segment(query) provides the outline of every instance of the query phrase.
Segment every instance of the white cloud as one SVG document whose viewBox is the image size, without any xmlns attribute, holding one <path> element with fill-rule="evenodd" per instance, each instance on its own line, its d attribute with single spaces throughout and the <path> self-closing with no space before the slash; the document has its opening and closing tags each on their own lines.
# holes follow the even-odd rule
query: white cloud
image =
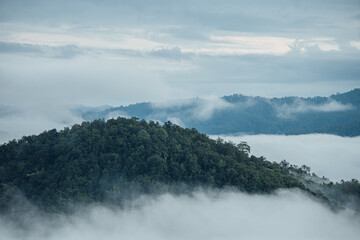
<svg viewBox="0 0 360 240">
<path fill-rule="evenodd" d="M 298 39 L 273 35 L 264 36 L 257 33 L 250 34 L 245 32 L 237 31 L 212 30 L 207 37 L 200 39 L 191 39 L 183 40 L 162 32 L 176 28 L 176 26 L 155 26 L 152 28 L 140 27 L 134 28 L 124 27 L 88 27 L 72 25 L 60 25 L 55 28 L 44 25 L 32 25 L 9 23 L 1 23 L 3 31 L 0 34 L 0 41 L 12 44 L 21 44 L 40 45 L 58 47 L 70 45 L 94 51 L 123 49 L 144 52 L 149 52 L 151 56 L 170 57 L 179 59 L 186 53 L 212 55 L 232 55 L 259 54 L 282 55 L 291 51 L 295 45 L 301 45 L 301 51 L 306 51 L 308 48 L 316 46 L 323 51 L 340 50 L 339 45 L 336 39 L 327 37 L 304 39 Z M 353 45 L 357 41 L 352 41 L 349 45 Z M 27 27 L 20 27 L 23 25 Z"/>
<path fill-rule="evenodd" d="M 308 51 L 313 51 L 314 49 L 319 50 L 326 52 L 331 51 L 340 51 L 340 45 L 339 43 L 336 39 L 332 38 L 328 38 L 322 37 L 324 38 L 318 38 L 302 39 L 298 39 L 295 41 L 290 45 L 289 45 L 292 50 L 296 50 L 301 52 L 304 53 Z"/>
<path fill-rule="evenodd" d="M 237 35 L 231 36 L 226 35 L 222 36 L 211 36 L 213 47 L 209 49 L 194 50 L 201 53 L 232 54 L 232 55 L 241 54 L 284 54 L 292 49 L 289 47 L 296 39 L 275 37 L 266 36 L 268 37 L 258 36 L 245 36 Z"/>
<path fill-rule="evenodd" d="M 100 4 L 96 1 L 54 1 L 50 2 L 42 0 L 30 3 L 23 1 L 0 1 L 0 42 L 11 44 L 12 52 L 5 46 L 0 54 L 0 103 L 26 108 L 28 104 L 35 105 L 56 105 L 77 104 L 97 106 L 106 104 L 116 106 L 145 101 L 167 101 L 172 99 L 230 95 L 236 93 L 269 97 L 290 95 L 303 96 L 327 95 L 350 90 L 359 86 L 359 54 L 356 48 L 345 49 L 344 45 L 358 46 L 359 40 L 355 30 L 358 24 L 354 19 L 358 14 L 355 1 L 315 3 L 306 0 L 298 3 L 279 1 L 270 4 L 266 1 L 254 2 L 230 1 L 225 3 L 202 1 L 155 2 L 137 1 L 132 3 L 104 1 Z M 213 103 L 200 103 L 196 113 L 188 113 L 204 120 L 227 105 L 217 101 Z M 303 55 L 289 47 L 295 38 L 304 50 Z M 330 45 L 340 46 L 340 51 L 321 51 Z"/>
<path fill-rule="evenodd" d="M 226 109 L 233 107 L 233 105 L 225 100 L 221 98 L 217 98 L 200 99 L 200 98 L 181 100 L 177 100 L 162 102 L 152 103 L 152 108 L 159 110 L 165 110 L 164 114 L 169 115 L 173 118 L 176 116 L 176 119 L 182 119 L 186 118 L 187 119 L 192 118 L 196 120 L 207 120 L 211 118 L 216 111 Z M 176 112 L 176 109 L 182 109 L 183 113 L 185 108 L 185 114 L 182 116 L 178 116 L 178 112 Z M 175 113 L 170 113 L 169 111 L 173 111 Z"/>
<path fill-rule="evenodd" d="M 6 116 L 0 117 L 0 144 L 1 144 L 13 139 L 18 139 L 23 136 L 28 135 L 39 134 L 46 130 L 54 129 L 55 128 L 59 130 L 63 129 L 65 127 L 71 127 L 73 124 L 82 122 L 83 120 L 81 117 L 77 116 L 69 110 L 69 107 L 56 105 L 36 105 L 34 106 L 29 106 L 25 109 L 17 109 L 16 113 Z"/>
<path fill-rule="evenodd" d="M 103 28 L 86 28 L 74 26 L 61 27 L 49 27 L 45 25 L 37 25 L 37 26 L 23 24 L 6 23 L 1 24 L 3 31 L 0 32 L 0 41 L 11 43 L 41 45 L 54 46 L 75 45 L 83 48 L 108 49 L 120 49 L 143 50 L 151 51 L 154 48 L 164 45 L 163 43 L 154 41 L 148 38 L 146 29 L 136 28 Z M 22 28 L 21 25 L 25 25 L 27 28 Z"/>
<path fill-rule="evenodd" d="M 197 102 L 195 109 L 193 109 L 193 114 L 196 119 L 203 120 L 207 120 L 211 118 L 216 111 L 231 108 L 233 105 L 230 103 L 221 98 L 213 98 L 215 99 L 211 99 L 203 100 L 199 99 Z"/>
<path fill-rule="evenodd" d="M 106 120 L 111 119 L 115 119 L 119 117 L 129 118 L 132 116 L 130 116 L 125 112 L 119 110 L 117 111 L 113 111 L 109 112 L 106 118 Z"/>
<path fill-rule="evenodd" d="M 29 222 L 29 228 L 22 231 L 6 219 L 0 217 L 0 233 L 2 237 L 8 240 L 26 239 L 30 240 L 85 239 L 129 239 L 158 239 L 174 240 L 187 239 L 207 239 L 211 240 L 220 239 L 232 240 L 239 239 L 274 239 L 278 240 L 287 239 L 324 239 L 328 240 L 335 239 L 345 239 L 350 240 L 358 238 L 360 231 L 358 227 L 359 219 L 345 212 L 335 213 L 330 210 L 304 193 L 294 190 L 284 190 L 272 195 L 249 195 L 237 192 L 205 192 L 201 191 L 194 193 L 192 197 L 186 196 L 176 196 L 165 194 L 155 198 L 145 197 L 123 209 L 112 209 L 105 207 L 91 207 L 70 216 L 59 216 L 54 218 L 32 217 Z"/>
<path fill-rule="evenodd" d="M 326 112 L 345 111 L 355 109 L 353 108 L 355 107 L 350 104 L 343 104 L 338 102 L 334 100 L 332 100 L 326 103 L 318 104 L 311 104 L 307 103 L 302 100 L 298 99 L 296 99 L 292 104 L 288 104 L 276 105 L 275 106 L 277 112 L 277 116 L 281 118 L 291 118 L 295 116 L 295 115 L 299 113 L 314 112 Z"/>
<path fill-rule="evenodd" d="M 359 158 L 360 154 L 360 137 L 342 137 L 333 135 L 321 134 L 310 134 L 306 135 L 295 135 L 291 136 L 277 135 L 255 135 L 233 136 L 220 136 L 223 138 L 238 143 L 245 140 L 251 148 L 251 154 L 258 156 L 263 156 L 270 161 L 274 161 L 279 162 L 284 159 L 291 163 L 300 166 L 304 164 L 311 167 L 311 171 L 322 177 L 323 176 L 328 177 L 331 181 L 350 180 L 353 178 L 360 179 L 360 162 Z M 212 137 L 217 139 L 217 136 Z"/>
<path fill-rule="evenodd" d="M 1 69 L 7 69 L 0 73 L 1 75 L 0 82 L 2 86 L 0 89 L 0 103 L 10 105 L 23 105 L 29 103 L 36 104 L 46 102 L 55 104 L 59 103 L 68 104 L 97 105 L 115 105 L 128 104 L 149 99 L 154 101 L 180 97 L 181 96 L 188 97 L 193 95 L 190 90 L 187 95 L 185 90 L 172 87 L 165 79 L 158 75 L 158 71 L 169 72 L 183 71 L 187 66 L 181 63 L 168 63 L 161 61 L 134 58 L 110 59 L 94 56 L 82 56 L 71 60 L 65 59 L 55 59 L 33 58 L 20 56 L 0 55 Z M 19 62 L 23 64 L 19 67 Z"/>
<path fill-rule="evenodd" d="M 360 41 L 350 41 L 349 45 L 350 43 L 350 46 L 355 47 L 359 49 L 360 49 Z"/>
<path fill-rule="evenodd" d="M 169 117 L 168 116 L 167 121 L 170 121 L 172 123 L 182 127 L 186 127 L 186 126 L 182 121 L 180 118 L 174 117 Z"/>
<path fill-rule="evenodd" d="M 0 103 L 15 105 L 17 101 L 41 101 L 45 98 L 47 102 L 71 101 L 75 104 L 94 105 L 101 105 L 105 104 L 118 105 L 146 100 L 152 101 L 212 95 L 220 96 L 238 93 L 268 96 L 287 95 L 323 94 L 330 94 L 359 87 L 358 70 L 359 55 L 355 49 L 336 51 L 309 51 L 315 46 L 339 45 L 339 40 L 330 34 L 314 34 L 319 37 L 271 32 L 246 31 L 242 29 L 228 29 L 205 25 L 185 24 L 161 21 L 154 23 L 129 25 L 125 24 L 91 24 L 83 19 L 73 22 L 61 21 L 56 24 L 45 21 L 13 21 L 0 19 L 0 41 L 15 46 L 26 46 L 34 52 L 30 55 L 26 50 L 0 53 Z M 298 54 L 291 45 L 297 39 L 293 45 L 300 44 L 307 54 Z M 234 3 L 234 9 L 225 7 L 230 13 L 242 10 L 238 3 Z M 35 5 L 28 6 L 30 11 L 40 11 Z M 61 58 L 69 57 L 64 61 L 57 61 L 51 58 Z M 211 13 L 210 10 L 199 8 L 202 13 Z M 50 6 L 64 7 L 60 2 Z M 96 13 L 94 6 L 87 6 Z M 82 4 L 73 4 L 81 9 Z M 3 5 L 13 5 L 4 1 Z M 105 4 L 99 8 L 110 7 Z M 20 20 L 24 16 L 16 15 Z M 178 28 L 185 32 L 180 34 Z M 125 9 L 133 7 L 125 5 Z M 131 14 L 124 17 L 132 18 Z M 359 42 L 352 38 L 353 43 Z"/>
</svg>

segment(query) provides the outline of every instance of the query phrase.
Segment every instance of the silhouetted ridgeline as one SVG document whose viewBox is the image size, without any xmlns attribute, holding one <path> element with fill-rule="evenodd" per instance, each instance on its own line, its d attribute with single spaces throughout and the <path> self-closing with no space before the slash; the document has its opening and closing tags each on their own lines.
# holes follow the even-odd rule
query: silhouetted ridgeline
<svg viewBox="0 0 360 240">
<path fill-rule="evenodd" d="M 59 131 L 54 130 L 46 131 L 37 136 L 27 136 L 0 146 L 0 176 L 1 184 L 0 201 L 2 210 L 7 210 L 14 200 L 13 193 L 19 191 L 36 206 L 51 211 L 56 211 L 66 209 L 70 203 L 81 203 L 104 202 L 117 203 L 123 199 L 131 196 L 132 192 L 147 193 L 152 193 L 166 189 L 173 191 L 181 191 L 181 184 L 192 187 L 205 186 L 220 188 L 227 186 L 232 186 L 248 192 L 270 192 L 275 189 L 298 187 L 304 189 L 303 184 L 292 176 L 286 168 L 282 168 L 279 164 L 269 162 L 261 157 L 249 156 L 249 146 L 245 143 L 237 145 L 220 140 L 215 141 L 193 129 L 185 129 L 167 122 L 162 126 L 152 121 L 148 122 L 134 118 L 119 118 L 106 121 L 98 120 L 91 123 L 87 122 Z"/>
</svg>

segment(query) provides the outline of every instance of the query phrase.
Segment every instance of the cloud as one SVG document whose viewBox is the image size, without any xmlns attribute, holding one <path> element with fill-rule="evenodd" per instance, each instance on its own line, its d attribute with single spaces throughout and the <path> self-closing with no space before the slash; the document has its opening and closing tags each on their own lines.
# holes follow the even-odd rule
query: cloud
<svg viewBox="0 0 360 240">
<path fill-rule="evenodd" d="M 175 72 L 182 71 L 189 66 L 185 63 L 170 63 L 159 60 L 123 57 L 114 58 L 83 56 L 75 58 L 70 61 L 67 59 L 54 59 L 32 58 L 23 56 L 5 55 L 0 55 L 1 67 L 0 76 L 1 74 L 0 82 L 2 87 L 0 90 L 0 103 L 10 105 L 21 105 L 29 103 L 36 104 L 45 102 L 55 104 L 61 103 L 66 104 L 99 105 L 115 105 L 128 104 L 140 101 L 146 101 L 149 99 L 156 101 L 167 99 L 171 96 L 174 97 L 178 96 L 189 97 L 193 95 L 189 90 L 187 95 L 184 89 L 178 89 L 169 85 L 158 73 L 162 71 L 169 72 Z"/>
<path fill-rule="evenodd" d="M 149 52 L 149 56 L 157 57 L 172 60 L 180 60 L 183 58 L 191 57 L 190 56 L 190 54 L 184 54 L 179 47 L 174 47 L 169 49 L 167 48 L 159 47 L 161 48 L 156 48 Z"/>
<path fill-rule="evenodd" d="M 213 98 L 215 99 L 203 100 L 199 99 L 197 103 L 197 105 L 193 111 L 194 117 L 199 120 L 207 120 L 211 118 L 215 112 L 219 110 L 228 109 L 232 107 L 232 104 L 221 98 Z"/>
<path fill-rule="evenodd" d="M 271 3 L 267 1 L 228 1 L 220 3 L 216 1 L 156 1 L 152 2 L 136 0 L 131 2 L 125 1 L 50 1 L 38 0 L 31 2 L 16 0 L 0 2 L 0 103 L 25 108 L 29 105 L 63 105 L 80 104 L 90 106 L 111 105 L 116 106 L 145 101 L 164 101 L 187 98 L 230 95 L 239 93 L 269 97 L 290 95 L 303 96 L 324 96 L 360 87 L 360 51 L 356 47 L 359 41 L 357 33 L 358 21 L 357 1 L 284 2 L 279 0 Z M 198 113 L 189 112 L 189 116 L 205 119 L 216 113 L 217 109 L 228 108 L 226 104 L 216 101 L 212 103 L 199 103 Z"/>
<path fill-rule="evenodd" d="M 35 106 L 29 106 L 25 109 L 19 108 L 12 108 L 17 110 L 11 114 L 5 115 L 0 116 L 0 144 L 7 142 L 13 139 L 18 139 L 25 135 L 39 134 L 46 130 L 49 130 L 55 128 L 59 130 L 65 127 L 71 127 L 73 124 L 82 122 L 82 118 L 73 113 L 69 108 L 70 107 L 55 105 L 47 105 L 49 106 L 41 105 Z"/>
<path fill-rule="evenodd" d="M 277 105 L 275 103 L 275 108 L 277 112 L 277 116 L 280 118 L 291 118 L 297 116 L 295 115 L 300 113 L 315 112 L 327 112 L 346 111 L 354 109 L 355 107 L 350 104 L 343 104 L 338 102 L 334 100 L 332 100 L 326 103 L 318 104 L 311 104 L 307 103 L 302 100 L 298 99 L 294 99 L 296 100 L 291 104 L 287 104 Z"/>
<path fill-rule="evenodd" d="M 15 114 L 19 111 L 19 109 L 9 106 L 0 104 L 0 118 Z"/>
<path fill-rule="evenodd" d="M 37 53 L 41 52 L 38 45 L 25 44 L 9 43 L 4 42 L 0 42 L 0 52 L 3 53 L 21 52 L 24 53 Z"/>
<path fill-rule="evenodd" d="M 191 119 L 198 120 L 202 121 L 210 119 L 217 111 L 233 107 L 233 105 L 225 100 L 221 98 L 210 98 L 206 99 L 194 98 L 195 99 L 177 100 L 169 101 L 165 102 L 161 102 L 151 103 L 152 108 L 156 110 L 161 112 L 156 115 L 163 115 L 162 117 L 168 116 L 169 114 L 170 118 L 181 119 Z"/>
<path fill-rule="evenodd" d="M 300 166 L 304 164 L 311 167 L 311 171 L 320 176 L 324 176 L 333 181 L 347 180 L 356 179 L 360 179 L 360 160 L 359 162 L 360 151 L 359 147 L 360 141 L 360 137 L 342 137 L 333 135 L 321 134 L 309 134 L 305 135 L 296 135 L 292 136 L 276 135 L 255 135 L 233 136 L 220 136 L 223 138 L 238 143 L 245 140 L 251 147 L 251 153 L 257 156 L 264 156 L 270 161 L 280 162 L 284 159 L 293 164 Z M 217 139 L 217 136 L 212 137 Z"/>
<path fill-rule="evenodd" d="M 130 116 L 126 113 L 122 111 L 113 111 L 109 112 L 106 118 L 106 120 L 115 118 L 115 119 L 119 117 L 129 118 L 132 116 Z"/>
<path fill-rule="evenodd" d="M 288 46 L 294 51 L 303 52 L 303 53 L 309 50 L 315 50 L 313 49 L 324 51 L 340 51 L 340 47 L 338 42 L 333 38 L 315 38 L 311 39 L 307 39 L 309 40 L 302 39 L 298 39 Z M 351 42 L 349 45 L 351 46 Z"/>
<path fill-rule="evenodd" d="M 350 46 L 355 47 L 358 49 L 360 49 L 360 41 L 351 41 L 350 44 Z"/>
<path fill-rule="evenodd" d="M 283 190 L 271 195 L 252 195 L 231 191 L 201 191 L 195 192 L 192 196 L 164 194 L 155 198 L 144 196 L 123 209 L 111 208 L 100 206 L 86 207 L 71 216 L 33 216 L 30 221 L 25 224 L 27 228 L 20 228 L 4 217 L 0 217 L 0 235 L 8 240 L 27 239 L 48 240 L 67 239 L 71 240 L 80 239 L 163 239 L 171 240 L 180 239 L 273 239 L 279 240 L 284 239 L 357 239 L 360 233 L 358 226 L 359 219 L 346 212 L 335 213 L 330 210 L 304 193 L 296 190 Z"/>
<path fill-rule="evenodd" d="M 34 57 L 39 57 L 62 58 L 72 58 L 83 53 L 83 50 L 74 45 L 56 46 L 39 45 L 33 44 L 27 44 L 8 42 L 0 42 L 0 53 L 13 54 L 11 53 L 28 55 Z"/>
<path fill-rule="evenodd" d="M 227 55 L 232 55 L 255 54 L 284 54 L 292 49 L 289 46 L 296 40 L 294 39 L 274 37 L 252 36 L 226 36 L 211 36 L 210 39 L 212 42 L 207 48 L 193 49 L 192 51 L 197 53 L 204 54 Z"/>
<path fill-rule="evenodd" d="M 150 3 L 143 0 L 135 0 L 130 3 L 126 1 L 102 1 L 101 5 L 97 0 L 85 1 L 53 1 L 49 3 L 43 0 L 30 3 L 26 1 L 12 1 L 1 1 L 0 20 L 12 22 L 17 21 L 36 23 L 45 22 L 50 25 L 68 24 L 66 25 L 83 23 L 85 25 L 101 27 L 108 26 L 160 25 L 185 26 L 189 29 L 188 34 L 198 27 L 206 31 L 210 29 L 224 29 L 233 31 L 252 32 L 262 32 L 282 34 L 293 34 L 310 35 L 314 33 L 318 35 L 342 35 L 348 37 L 347 35 L 356 36 L 355 32 L 351 34 L 350 29 L 356 28 L 359 2 L 355 0 L 343 1 L 330 1 L 322 0 L 314 2 L 309 0 L 297 2 L 277 0 L 270 3 L 264 0 L 260 1 L 239 1 L 231 0 L 224 2 L 199 0 L 195 2 L 186 0 L 179 2 L 154 1 Z"/>
<path fill-rule="evenodd" d="M 190 1 L 172 2 L 157 1 L 150 3 L 146 1 L 102 1 L 53 1 L 49 3 L 42 0 L 33 1 L 0 1 L 0 85 L 0 102 L 13 105 L 18 99 L 24 102 L 38 101 L 36 96 L 29 100 L 29 92 L 35 93 L 47 102 L 72 100 L 74 104 L 95 105 L 119 105 L 147 100 L 156 101 L 191 97 L 220 96 L 238 93 L 267 96 L 299 95 L 303 96 L 326 95 L 359 87 L 360 65 L 357 29 L 358 1 L 285 2 L 279 0 L 270 4 L 266 1 L 227 1 L 223 3 L 201 0 L 194 3 Z M 68 61 L 43 60 L 42 57 Z M 37 87 L 31 86 L 32 81 Z"/>
<path fill-rule="evenodd" d="M 167 121 L 170 121 L 172 123 L 185 128 L 186 126 L 182 121 L 180 118 L 174 117 L 169 117 L 168 116 Z"/>
<path fill-rule="evenodd" d="M 184 72 L 170 73 L 165 74 L 166 79 L 171 79 L 170 84 L 192 90 L 201 94 L 215 95 L 219 96 L 224 95 L 230 95 L 236 93 L 242 93 L 246 95 L 258 95 L 267 97 L 280 96 L 326 96 L 341 91 L 347 91 L 353 88 L 359 87 L 359 82 L 360 70 L 356 66 L 360 64 L 360 55 L 357 49 L 338 51 L 324 51 L 318 50 L 314 47 L 307 47 L 305 52 L 290 51 L 282 56 L 254 54 L 248 54 L 240 56 L 198 56 L 192 59 L 191 61 L 195 67 Z"/>
</svg>

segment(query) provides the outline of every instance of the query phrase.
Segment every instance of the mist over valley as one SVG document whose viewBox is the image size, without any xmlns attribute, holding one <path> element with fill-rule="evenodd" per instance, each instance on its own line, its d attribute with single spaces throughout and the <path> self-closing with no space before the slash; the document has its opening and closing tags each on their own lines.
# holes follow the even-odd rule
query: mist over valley
<svg viewBox="0 0 360 240">
<path fill-rule="evenodd" d="M 155 239 L 360 239 L 360 217 L 360 4 L 358 0 L 331 1 L 325 0 L 282 1 L 190 0 L 175 1 L 117 0 L 68 0 L 0 1 L 0 240 Z"/>
</svg>

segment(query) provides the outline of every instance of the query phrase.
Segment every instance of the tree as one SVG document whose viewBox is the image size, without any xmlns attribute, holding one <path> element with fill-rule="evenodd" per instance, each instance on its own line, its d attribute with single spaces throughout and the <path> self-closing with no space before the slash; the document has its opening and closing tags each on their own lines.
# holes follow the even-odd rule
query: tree
<svg viewBox="0 0 360 240">
<path fill-rule="evenodd" d="M 240 143 L 236 145 L 236 146 L 240 151 L 244 153 L 248 156 L 250 153 L 250 146 L 246 143 L 248 142 L 242 141 Z"/>
<path fill-rule="evenodd" d="M 311 169 L 309 166 L 303 165 L 301 166 L 301 170 L 307 174 L 309 174 Z"/>
<path fill-rule="evenodd" d="M 288 163 L 285 159 L 281 161 L 280 164 L 281 167 L 286 169 L 287 168 L 288 168 L 290 164 L 289 165 L 289 161 Z"/>
</svg>

